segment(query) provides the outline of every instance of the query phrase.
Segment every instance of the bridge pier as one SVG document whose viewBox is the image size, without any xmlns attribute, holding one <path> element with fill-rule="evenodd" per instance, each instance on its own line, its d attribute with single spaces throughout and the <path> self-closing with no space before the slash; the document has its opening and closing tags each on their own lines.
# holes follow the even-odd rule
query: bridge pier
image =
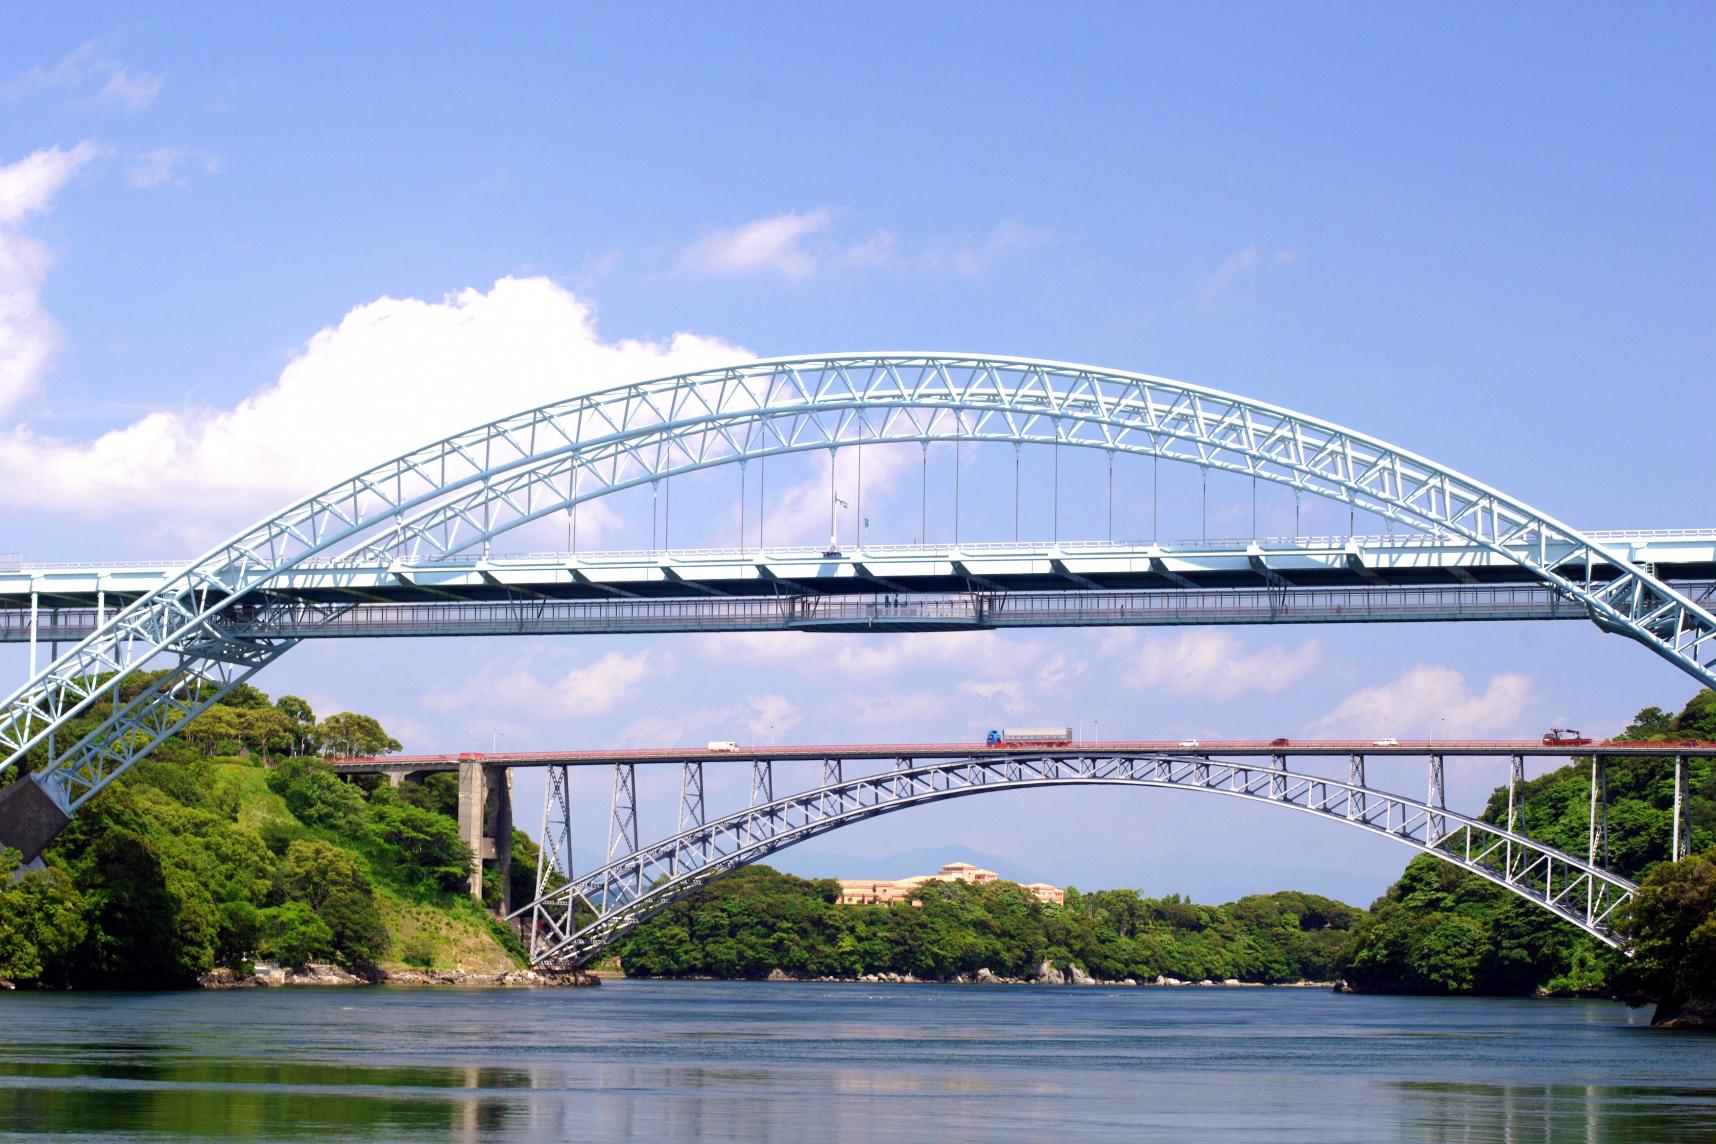
<svg viewBox="0 0 1716 1144">
<path fill-rule="evenodd" d="M 469 891 L 476 900 L 483 900 L 484 860 L 494 861 L 501 888 L 501 913 L 510 913 L 510 878 L 512 818 L 512 783 L 510 767 L 486 764 L 478 760 L 462 760 L 459 765 L 458 825 L 460 837 L 472 851 L 472 862 L 468 878 Z"/>
<path fill-rule="evenodd" d="M 1608 857 L 1606 788 L 1606 772 L 1605 761 L 1601 755 L 1593 755 L 1591 763 L 1588 859 L 1589 865 L 1607 865 Z"/>
<path fill-rule="evenodd" d="M 1688 779 L 1685 755 L 1675 755 L 1672 821 L 1671 850 L 1670 859 L 1676 861 L 1687 856 L 1690 851 L 1690 823 L 1688 813 Z"/>
</svg>

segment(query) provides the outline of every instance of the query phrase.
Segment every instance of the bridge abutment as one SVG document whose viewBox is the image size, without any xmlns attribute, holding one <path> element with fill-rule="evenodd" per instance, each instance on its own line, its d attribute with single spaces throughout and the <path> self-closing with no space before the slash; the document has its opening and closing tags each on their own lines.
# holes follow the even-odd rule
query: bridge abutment
<svg viewBox="0 0 1716 1144">
<path fill-rule="evenodd" d="M 0 794 L 0 846 L 19 850 L 25 863 L 34 860 L 70 821 L 70 817 L 46 787 L 33 775 L 22 775 Z"/>
</svg>

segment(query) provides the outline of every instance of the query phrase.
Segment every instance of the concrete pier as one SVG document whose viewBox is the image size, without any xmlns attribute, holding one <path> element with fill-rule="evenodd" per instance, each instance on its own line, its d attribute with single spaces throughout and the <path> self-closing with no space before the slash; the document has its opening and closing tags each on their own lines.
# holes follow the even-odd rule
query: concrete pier
<svg viewBox="0 0 1716 1144">
<path fill-rule="evenodd" d="M 473 852 L 468 882 L 471 895 L 479 901 L 483 898 L 484 861 L 496 863 L 496 875 L 501 881 L 501 912 L 510 912 L 510 878 L 512 815 L 512 785 L 510 768 L 467 759 L 459 763 L 458 821 L 460 837 Z"/>
</svg>

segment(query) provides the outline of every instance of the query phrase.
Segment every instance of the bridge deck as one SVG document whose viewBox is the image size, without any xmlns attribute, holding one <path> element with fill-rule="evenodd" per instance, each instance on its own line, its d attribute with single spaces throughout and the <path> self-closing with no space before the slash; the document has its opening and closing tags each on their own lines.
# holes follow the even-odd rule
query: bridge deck
<svg viewBox="0 0 1716 1144">
<path fill-rule="evenodd" d="M 454 557 L 384 566 L 308 562 L 285 572 L 272 588 L 231 614 L 236 635 L 323 637 L 809 629 L 832 631 L 923 630 L 1059 625 L 1587 618 L 1586 610 L 1561 599 L 1518 564 L 1478 544 L 1417 535 L 1171 544 L 1049 543 L 873 546 L 847 549 L 691 550 Z M 166 565 L 30 565 L 0 571 L 0 642 L 77 640 L 91 633 L 100 620 L 163 582 L 173 569 Z M 1594 534 L 1625 559 L 1649 566 L 1693 596 L 1716 597 L 1716 529 Z"/>
<path fill-rule="evenodd" d="M 1334 756 L 1360 754 L 1371 757 L 1440 755 L 1446 757 L 1566 756 L 1598 754 L 1608 757 L 1660 757 L 1716 755 L 1716 742 L 1637 742 L 1606 740 L 1581 744 L 1545 744 L 1538 740 L 1401 740 L 1396 743 L 1374 740 L 1295 740 L 1283 744 L 1267 740 L 1104 741 L 1057 745 L 994 746 L 982 743 L 810 744 L 747 746 L 734 751 L 692 746 L 653 748 L 597 748 L 554 751 L 404 755 L 334 759 L 334 771 L 351 774 L 455 770 L 464 762 L 510 767 L 605 766 L 620 764 L 677 764 L 688 762 L 806 761 L 872 759 L 941 760 L 1053 755 L 1104 756 L 1170 755 L 1219 757 Z"/>
</svg>

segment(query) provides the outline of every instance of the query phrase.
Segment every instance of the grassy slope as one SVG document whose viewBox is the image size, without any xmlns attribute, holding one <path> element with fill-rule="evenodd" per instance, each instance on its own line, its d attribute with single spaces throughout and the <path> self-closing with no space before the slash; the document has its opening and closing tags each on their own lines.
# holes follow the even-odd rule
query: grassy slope
<svg viewBox="0 0 1716 1144">
<path fill-rule="evenodd" d="M 426 968 L 478 973 L 500 973 L 518 968 L 518 963 L 499 943 L 474 903 L 468 910 L 413 902 L 379 879 L 376 884 L 377 900 L 389 938 L 379 965 L 382 969 Z M 215 760 L 218 783 L 231 783 L 239 794 L 239 823 L 260 828 L 268 821 L 277 821 L 300 825 L 279 797 L 267 788 L 267 772 L 249 760 Z"/>
</svg>

